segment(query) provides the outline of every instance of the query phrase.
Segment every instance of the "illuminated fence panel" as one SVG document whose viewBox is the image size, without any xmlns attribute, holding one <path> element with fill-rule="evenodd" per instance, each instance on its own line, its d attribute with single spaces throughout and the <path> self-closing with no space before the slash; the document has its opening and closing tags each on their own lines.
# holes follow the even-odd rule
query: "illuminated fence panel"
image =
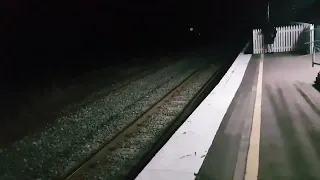
<svg viewBox="0 0 320 180">
<path fill-rule="evenodd" d="M 276 27 L 277 33 L 274 43 L 272 46 L 272 52 L 286 52 L 295 51 L 298 47 L 299 43 L 299 39 L 302 34 L 304 31 L 312 28 L 313 30 L 313 25 L 304 25 L 300 24 L 298 25 L 284 26 L 280 27 Z M 261 29 L 254 29 L 253 32 L 253 40 L 252 38 L 253 46 L 253 54 L 259 54 L 263 52 L 263 37 L 261 31 Z M 310 41 L 313 41 L 313 36 L 310 36 Z M 305 32 L 310 32 L 311 34 L 311 31 L 307 31 Z"/>
</svg>

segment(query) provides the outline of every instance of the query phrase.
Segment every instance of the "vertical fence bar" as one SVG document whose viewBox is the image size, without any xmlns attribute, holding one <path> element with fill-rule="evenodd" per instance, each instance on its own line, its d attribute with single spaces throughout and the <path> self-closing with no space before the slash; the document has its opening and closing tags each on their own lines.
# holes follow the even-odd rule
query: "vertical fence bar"
<svg viewBox="0 0 320 180">
<path fill-rule="evenodd" d="M 312 23 L 310 26 L 310 53 L 313 53 L 314 47 L 314 26 Z"/>
<path fill-rule="evenodd" d="M 272 51 L 275 52 L 284 52 L 293 51 L 297 50 L 299 43 L 299 38 L 303 33 L 305 28 L 311 29 L 310 30 L 310 41 L 314 41 L 314 25 L 290 25 L 292 26 L 288 26 L 276 27 L 277 33 L 273 44 L 272 45 Z M 253 29 L 252 33 L 253 49 L 253 54 L 258 54 L 263 53 L 264 50 L 263 45 L 263 36 L 261 32 L 261 29 Z M 313 50 L 314 44 L 310 43 L 310 52 L 314 51 Z"/>
<path fill-rule="evenodd" d="M 255 42 L 254 47 L 254 53 L 257 54 L 258 53 L 257 49 L 258 51 L 258 43 L 257 30 L 254 30 L 254 35 L 253 33 L 254 39 L 254 44 Z"/>
<path fill-rule="evenodd" d="M 298 25 L 295 26 L 294 37 L 294 52 L 297 48 L 297 44 L 298 40 L 297 42 L 297 36 L 299 35 L 297 35 L 299 31 Z"/>
<path fill-rule="evenodd" d="M 263 46 L 264 42 L 264 38 L 262 32 L 261 28 L 260 30 L 259 28 L 258 34 L 260 41 L 259 45 L 260 53 L 264 53 L 264 44 Z"/>
<path fill-rule="evenodd" d="M 285 37 L 284 39 L 285 35 L 284 32 L 285 34 L 284 29 L 284 27 L 281 27 L 281 37 L 282 35 L 281 39 L 281 43 L 282 51 L 280 52 L 283 52 L 285 48 L 285 41 L 284 43 Z"/>
<path fill-rule="evenodd" d="M 291 49 L 291 26 L 288 26 L 288 33 L 287 31 L 288 37 L 288 51 L 292 50 Z"/>
<path fill-rule="evenodd" d="M 255 29 L 253 29 L 252 32 L 252 49 L 253 47 L 252 51 L 253 49 L 253 54 L 255 54 Z"/>
<path fill-rule="evenodd" d="M 288 41 L 287 46 L 287 51 L 290 51 L 290 44 L 291 46 L 290 39 L 290 30 L 291 30 L 289 26 L 287 26 L 287 43 Z"/>
<path fill-rule="evenodd" d="M 274 41 L 273 48 L 272 48 L 274 52 L 278 52 L 278 38 L 279 36 L 277 32 L 276 35 L 274 39 Z M 275 28 L 278 33 L 278 28 L 277 27 Z"/>
<path fill-rule="evenodd" d="M 288 34 L 289 31 L 287 26 L 285 26 L 285 52 L 289 51 L 289 36 L 288 38 L 289 32 Z"/>
<path fill-rule="evenodd" d="M 293 27 L 291 26 L 287 27 L 289 28 L 289 46 L 288 50 L 291 51 L 292 51 L 292 49 L 293 43 L 291 42 L 293 42 L 292 39 L 292 33 Z"/>
<path fill-rule="evenodd" d="M 283 50 L 283 45 L 282 47 L 283 42 L 282 38 L 283 40 L 283 34 L 282 27 L 279 27 L 279 52 L 282 52 Z"/>
</svg>

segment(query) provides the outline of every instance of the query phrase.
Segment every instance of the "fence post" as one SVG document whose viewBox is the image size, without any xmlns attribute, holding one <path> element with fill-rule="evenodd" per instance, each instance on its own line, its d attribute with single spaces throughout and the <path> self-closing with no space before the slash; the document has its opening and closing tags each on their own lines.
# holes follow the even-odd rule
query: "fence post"
<svg viewBox="0 0 320 180">
<path fill-rule="evenodd" d="M 256 30 L 254 29 L 252 33 L 253 37 L 253 54 L 256 54 Z"/>
<path fill-rule="evenodd" d="M 310 51 L 309 51 L 311 55 L 313 53 L 314 43 L 314 26 L 312 23 L 310 26 Z"/>
<path fill-rule="evenodd" d="M 262 30 L 260 31 L 261 39 L 261 51 L 262 49 L 261 54 L 261 58 L 264 59 L 265 50 L 264 47 L 264 36 L 262 32 Z"/>
</svg>

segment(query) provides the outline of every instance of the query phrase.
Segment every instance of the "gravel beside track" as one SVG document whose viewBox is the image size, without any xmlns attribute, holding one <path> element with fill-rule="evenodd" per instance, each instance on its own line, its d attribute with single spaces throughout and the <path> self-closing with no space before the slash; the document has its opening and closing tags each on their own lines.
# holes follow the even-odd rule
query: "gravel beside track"
<svg viewBox="0 0 320 180">
<path fill-rule="evenodd" d="M 152 73 L 159 69 L 172 64 L 177 59 L 171 59 L 164 57 L 153 57 L 159 61 L 152 62 L 147 59 L 139 59 L 135 58 L 126 64 L 117 65 L 94 70 L 72 78 L 67 76 L 63 78 L 58 78 L 54 81 L 49 81 L 45 84 L 34 86 L 34 82 L 28 85 L 20 84 L 20 87 L 11 92 L 5 92 L 1 94 L 1 105 L 6 108 L 0 109 L 1 120 L 0 123 L 0 148 L 7 148 L 13 142 L 17 141 L 28 135 L 38 134 L 51 125 L 56 123 L 57 118 L 64 114 L 69 114 L 90 103 L 97 100 L 113 91 L 118 89 L 133 81 Z"/>
<path fill-rule="evenodd" d="M 135 166 L 143 156 L 147 153 L 163 134 L 166 129 L 173 123 L 175 119 L 183 110 L 188 103 L 206 83 L 213 75 L 216 71 L 218 67 L 212 66 L 202 71 L 198 72 L 185 83 L 182 88 L 172 94 L 169 98 L 169 100 L 165 100 L 158 110 L 152 111 L 152 115 L 136 128 L 136 132 L 131 133 L 129 136 L 120 141 L 114 149 L 111 149 L 104 154 L 101 154 L 101 159 L 97 162 L 91 167 L 85 171 L 79 179 L 83 179 L 93 180 L 98 179 L 108 180 L 114 179 L 118 180 L 122 179 L 126 179 L 126 175 L 130 172 L 131 168 Z M 73 177 L 69 179 L 78 179 Z"/>
<path fill-rule="evenodd" d="M 90 104 L 80 109 L 73 114 L 69 114 L 59 118 L 57 124 L 47 129 L 38 136 L 30 136 L 12 144 L 12 146 L 6 149 L 0 149 L 0 179 L 50 179 L 53 177 L 62 176 L 101 147 L 104 143 L 112 138 L 124 127 L 133 121 L 151 106 L 162 98 L 166 94 L 180 83 L 187 77 L 194 72 L 206 62 L 195 59 L 190 59 L 179 62 L 129 84 L 118 91 L 113 92 Z"/>
</svg>

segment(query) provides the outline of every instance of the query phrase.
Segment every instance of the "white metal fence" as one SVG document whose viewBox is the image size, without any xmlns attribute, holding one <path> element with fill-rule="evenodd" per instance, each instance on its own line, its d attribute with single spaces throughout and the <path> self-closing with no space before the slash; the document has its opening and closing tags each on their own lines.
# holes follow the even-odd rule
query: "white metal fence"
<svg viewBox="0 0 320 180">
<path fill-rule="evenodd" d="M 298 41 L 302 34 L 306 30 L 312 30 L 306 32 L 310 32 L 308 39 L 310 38 L 310 42 L 314 41 L 313 31 L 314 27 L 314 25 L 310 25 L 300 24 L 299 25 L 295 25 L 279 27 L 276 27 L 277 33 L 274 43 L 272 46 L 272 52 L 286 52 L 293 51 L 297 49 L 299 44 Z M 253 32 L 253 54 L 259 54 L 263 52 L 263 37 L 261 33 L 261 29 L 254 29 Z M 311 43 L 309 48 L 314 48 L 312 47 L 311 47 Z"/>
</svg>

